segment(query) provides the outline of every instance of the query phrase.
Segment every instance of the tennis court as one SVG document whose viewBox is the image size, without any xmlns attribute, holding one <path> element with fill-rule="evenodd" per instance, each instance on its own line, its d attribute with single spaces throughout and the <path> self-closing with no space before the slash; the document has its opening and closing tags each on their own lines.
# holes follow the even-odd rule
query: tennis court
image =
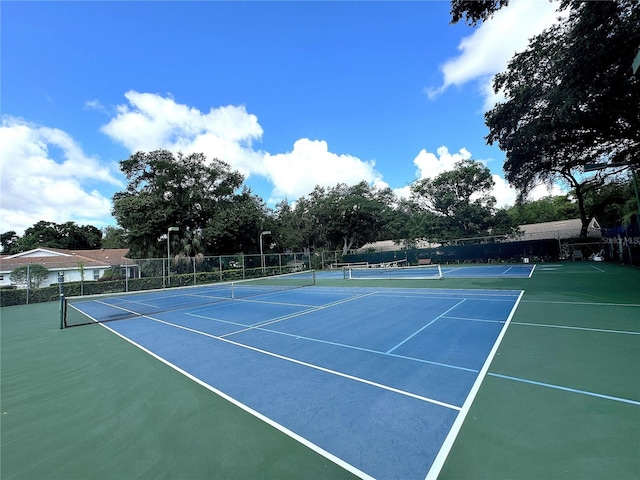
<svg viewBox="0 0 640 480">
<path fill-rule="evenodd" d="M 57 363 L 46 367 L 15 344 L 27 335 L 25 321 L 18 323 L 15 306 L 2 318 L 2 437 L 2 478 L 156 478 L 161 468 L 166 478 L 347 478 L 352 475 L 363 478 L 636 478 L 640 472 L 640 301 L 638 272 L 613 265 L 580 264 L 524 265 L 507 278 L 489 266 L 473 267 L 458 279 L 444 275 L 442 280 L 345 280 L 318 275 L 318 286 L 288 290 L 259 291 L 230 299 L 202 288 L 189 290 L 190 302 L 176 303 L 175 291 L 126 296 L 84 308 L 92 316 L 110 320 L 116 310 L 131 318 L 98 325 L 56 331 L 55 306 L 49 305 L 49 317 L 33 321 L 47 332 L 27 341 Z M 119 404 L 132 425 L 87 419 L 84 405 L 68 406 L 87 394 L 101 408 L 100 418 Z M 19 463 L 29 458 L 18 450 L 29 440 L 35 443 L 36 462 Z M 48 418 L 41 412 L 61 398 L 68 400 Z M 96 453 L 87 446 L 106 441 L 112 454 Z M 36 440 L 36 432 L 44 427 L 52 433 L 50 440 Z M 37 394 L 46 390 L 57 392 L 51 400 Z M 35 419 L 26 414 L 33 409 L 41 413 Z M 111 349 L 124 358 L 109 357 Z"/>
</svg>

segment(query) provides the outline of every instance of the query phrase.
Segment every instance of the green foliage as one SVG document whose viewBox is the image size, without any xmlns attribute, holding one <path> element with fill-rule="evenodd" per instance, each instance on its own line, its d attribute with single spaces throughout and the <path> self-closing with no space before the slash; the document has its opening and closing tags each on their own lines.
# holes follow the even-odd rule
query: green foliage
<svg viewBox="0 0 640 480">
<path fill-rule="evenodd" d="M 126 190 L 116 193 L 113 198 L 114 204 L 113 213 L 120 226 L 126 230 L 128 245 L 134 257 L 164 257 L 166 250 L 167 227 L 178 226 L 180 234 L 171 236 L 172 252 L 192 255 L 199 253 L 215 253 L 211 251 L 202 251 L 208 247 L 214 250 L 218 239 L 214 236 L 221 231 L 220 225 L 224 225 L 224 218 L 229 218 L 229 209 L 234 207 L 237 199 L 235 192 L 242 184 L 244 177 L 239 173 L 231 170 L 228 164 L 217 159 L 207 160 L 203 154 L 196 153 L 186 156 L 181 153 L 175 155 L 165 150 L 157 150 L 149 153 L 139 152 L 120 162 L 120 166 L 128 181 Z M 208 229 L 209 238 L 203 238 L 203 232 Z"/>
<path fill-rule="evenodd" d="M 251 193 L 249 189 L 243 188 L 242 192 L 233 196 L 230 200 L 221 201 L 218 206 L 216 215 L 207 222 L 202 235 L 202 242 L 204 242 L 204 250 L 210 255 L 229 253 L 234 252 L 257 253 L 259 249 L 258 239 L 261 231 L 270 229 L 265 226 L 269 215 L 267 206 L 261 198 Z M 188 249 L 183 240 L 183 252 L 192 257 L 197 249 Z"/>
<path fill-rule="evenodd" d="M 339 184 L 332 188 L 325 188 L 317 186 L 311 194 L 299 200 L 293 213 L 286 204 L 281 204 L 278 218 L 284 218 L 290 226 L 296 225 L 308 247 L 325 246 L 330 249 L 341 249 L 345 254 L 349 249 L 358 247 L 368 242 L 378 240 L 383 228 L 390 220 L 395 197 L 390 189 L 377 189 L 364 182 L 351 186 Z"/>
<path fill-rule="evenodd" d="M 2 249 L 2 254 L 9 255 L 7 254 L 19 253 L 16 251 L 16 247 L 20 238 L 15 231 L 10 231 L 0 234 L 0 246 Z"/>
<path fill-rule="evenodd" d="M 102 248 L 109 249 L 119 249 L 128 248 L 127 238 L 126 231 L 120 227 L 108 226 L 103 229 Z"/>
<path fill-rule="evenodd" d="M 101 248 L 102 232 L 92 225 L 80 226 L 71 221 L 60 224 L 44 221 L 39 221 L 31 227 L 27 228 L 23 237 L 18 237 L 14 231 L 4 233 L 1 238 L 3 253 L 14 254 L 37 248 L 56 248 L 73 250 L 92 249 Z"/>
<path fill-rule="evenodd" d="M 531 224 L 543 222 L 547 222 L 572 219 L 579 217 L 579 210 L 576 202 L 571 200 L 568 195 L 561 196 L 549 196 L 535 201 L 527 202 L 521 202 L 505 210 L 515 225 Z"/>
<path fill-rule="evenodd" d="M 613 2 L 565 2 L 572 9 L 567 19 L 534 38 L 526 50 L 514 56 L 505 72 L 497 75 L 494 82 L 494 91 L 504 91 L 508 100 L 486 113 L 485 119 L 490 131 L 486 141 L 491 144 L 496 143 L 506 152 L 505 171 L 507 180 L 525 196 L 531 188 L 541 182 L 565 181 L 573 190 L 585 231 L 593 212 L 587 211 L 586 197 L 626 168 L 620 162 L 640 163 L 637 153 L 640 149 L 640 78 L 631 76 L 631 63 L 640 42 L 640 3 L 633 1 Z M 599 161 L 608 163 L 613 168 L 593 174 L 584 175 L 586 165 Z"/>
<path fill-rule="evenodd" d="M 41 284 L 45 281 L 49 274 L 49 270 L 44 266 L 37 264 L 31 264 L 27 266 L 18 267 L 11 272 L 10 279 L 13 284 L 28 286 L 31 288 L 39 288 Z"/>
<path fill-rule="evenodd" d="M 473 237 L 490 235 L 495 225 L 494 216 L 495 198 L 490 195 L 494 183 L 489 169 L 480 163 L 472 160 L 458 161 L 454 170 L 444 172 L 432 179 L 424 179 L 416 181 L 412 186 L 412 191 L 416 202 L 425 210 L 433 214 L 432 220 L 436 228 L 438 240 Z"/>
<path fill-rule="evenodd" d="M 57 285 L 54 287 L 45 287 L 27 291 L 26 289 L 0 289 L 0 305 L 1 307 L 27 304 L 27 298 L 29 303 L 37 303 L 59 301 L 59 289 Z"/>
</svg>

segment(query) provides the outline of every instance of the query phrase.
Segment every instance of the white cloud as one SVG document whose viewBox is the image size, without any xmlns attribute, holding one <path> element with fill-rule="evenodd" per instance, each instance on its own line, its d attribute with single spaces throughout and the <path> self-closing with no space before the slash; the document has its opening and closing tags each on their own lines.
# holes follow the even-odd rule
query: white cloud
<svg viewBox="0 0 640 480">
<path fill-rule="evenodd" d="M 433 99 L 452 86 L 460 86 L 473 81 L 478 81 L 479 91 L 485 100 L 484 105 L 485 111 L 495 104 L 496 98 L 491 85 L 495 74 L 506 69 L 508 63 L 515 53 L 526 49 L 529 39 L 556 23 L 559 16 L 567 14 L 557 12 L 558 2 L 550 2 L 546 0 L 520 0 L 511 2 L 508 6 L 499 10 L 491 19 L 484 22 L 469 36 L 462 39 L 458 47 L 460 55 L 445 62 L 441 67 L 443 75 L 443 83 L 440 87 L 427 89 L 428 96 Z"/>
<path fill-rule="evenodd" d="M 9 116 L 3 116 L 0 131 L 0 163 L 2 198 L 0 209 L 2 221 L 1 231 L 14 230 L 20 234 L 28 227 L 41 220 L 63 223 L 67 221 L 75 221 L 79 224 L 89 223 L 99 226 L 110 218 L 111 201 L 89 185 L 94 184 L 116 186 L 123 186 L 119 179 L 97 159 L 85 155 L 81 148 L 68 134 L 61 130 L 32 124 Z"/>
<path fill-rule="evenodd" d="M 426 149 L 421 150 L 413 162 L 418 168 L 416 173 L 417 179 L 433 178 L 446 171 L 453 170 L 456 163 L 462 160 L 466 160 L 471 158 L 471 153 L 464 148 L 460 149 L 457 153 L 451 154 L 446 146 L 441 146 L 436 151 L 437 155 L 424 150 Z"/>
<path fill-rule="evenodd" d="M 316 185 L 325 186 L 334 186 L 338 183 L 355 184 L 363 180 L 369 183 L 383 187 L 387 185 L 382 181 L 382 177 L 375 169 L 374 161 L 365 162 L 355 157 L 344 154 L 340 155 L 330 152 L 325 141 L 305 139 L 296 140 L 292 152 L 273 155 L 266 153 L 264 159 L 267 175 L 274 185 L 273 196 L 277 198 L 298 198 L 311 192 Z"/>
<path fill-rule="evenodd" d="M 207 114 L 183 104 L 179 104 L 172 98 L 154 94 L 129 91 L 124 95 L 130 104 L 117 106 L 117 115 L 101 130 L 131 151 L 150 151 L 161 148 L 175 152 L 180 151 L 184 153 L 201 152 L 209 159 L 217 158 L 226 162 L 245 176 L 260 175 L 274 184 L 269 204 L 285 197 L 294 200 L 311 192 L 316 185 L 333 186 L 339 183 L 353 184 L 364 180 L 375 185 L 385 186 L 381 174 L 377 172 L 373 161 L 364 161 L 349 155 L 330 152 L 325 141 L 302 138 L 294 142 L 292 151 L 284 153 L 270 153 L 254 149 L 253 143 L 261 139 L 263 131 L 256 116 L 247 112 L 244 106 L 229 106 L 212 108 Z"/>
<path fill-rule="evenodd" d="M 256 116 L 248 113 L 244 106 L 226 106 L 210 109 L 209 113 L 204 113 L 195 108 L 177 102 L 172 98 L 149 93 L 140 93 L 131 90 L 124 95 L 130 104 L 117 106 L 117 115 L 100 130 L 123 145 L 132 152 L 165 149 L 176 152 L 191 153 L 203 153 L 210 159 L 215 158 L 224 161 L 245 175 L 262 172 L 261 161 L 262 155 L 251 148 L 253 142 L 260 139 L 263 132 Z"/>
</svg>

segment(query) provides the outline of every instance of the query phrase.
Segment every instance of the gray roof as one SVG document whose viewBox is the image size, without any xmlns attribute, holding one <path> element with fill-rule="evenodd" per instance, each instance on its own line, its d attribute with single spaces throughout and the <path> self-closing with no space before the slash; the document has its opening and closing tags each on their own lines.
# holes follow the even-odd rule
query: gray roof
<svg viewBox="0 0 640 480">
<path fill-rule="evenodd" d="M 567 220 L 519 225 L 518 230 L 523 233 L 517 237 L 517 240 L 559 239 L 563 239 L 579 237 L 582 225 L 581 219 L 571 219 Z M 595 217 L 591 221 L 588 227 L 587 234 L 588 237 L 601 237 L 601 229 Z"/>
</svg>

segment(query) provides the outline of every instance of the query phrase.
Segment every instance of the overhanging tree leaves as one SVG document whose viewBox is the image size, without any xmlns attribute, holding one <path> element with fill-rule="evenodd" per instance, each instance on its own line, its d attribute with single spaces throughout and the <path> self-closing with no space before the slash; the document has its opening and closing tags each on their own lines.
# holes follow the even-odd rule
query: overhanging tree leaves
<svg viewBox="0 0 640 480">
<path fill-rule="evenodd" d="M 494 91 L 503 90 L 508 100 L 486 113 L 485 119 L 490 131 L 487 140 L 489 144 L 497 143 L 506 153 L 505 171 L 507 180 L 525 196 L 532 187 L 541 182 L 565 181 L 574 191 L 581 214 L 584 235 L 591 217 L 585 206 L 584 197 L 626 168 L 619 163 L 640 164 L 640 147 L 640 79 L 631 76 L 631 63 L 640 43 L 640 6 L 636 1 L 565 3 L 572 8 L 567 19 L 533 39 L 528 49 L 513 57 L 507 71 L 495 76 Z M 585 176 L 585 166 L 598 161 L 610 164 L 614 169 Z"/>
<path fill-rule="evenodd" d="M 451 23 L 458 23 L 463 17 L 468 25 L 475 26 L 478 22 L 489 19 L 497 10 L 508 5 L 509 0 L 477 0 L 473 1 L 465 0 L 451 0 L 451 12 L 452 19 Z"/>
<path fill-rule="evenodd" d="M 225 208 L 220 208 L 224 204 L 233 201 L 237 189 L 242 185 L 244 178 L 240 173 L 231 170 L 229 165 L 217 159 L 208 161 L 203 154 L 197 153 L 184 156 L 181 152 L 175 155 L 165 149 L 151 152 L 139 152 L 120 162 L 120 166 L 128 181 L 126 190 L 115 194 L 113 198 L 113 214 L 120 226 L 126 230 L 128 243 L 133 255 L 140 257 L 164 256 L 164 244 L 169 226 L 177 226 L 180 230 L 180 235 L 173 235 L 172 251 L 176 254 L 194 255 L 202 252 L 203 244 L 202 233 L 210 222 L 215 223 Z"/>
</svg>

